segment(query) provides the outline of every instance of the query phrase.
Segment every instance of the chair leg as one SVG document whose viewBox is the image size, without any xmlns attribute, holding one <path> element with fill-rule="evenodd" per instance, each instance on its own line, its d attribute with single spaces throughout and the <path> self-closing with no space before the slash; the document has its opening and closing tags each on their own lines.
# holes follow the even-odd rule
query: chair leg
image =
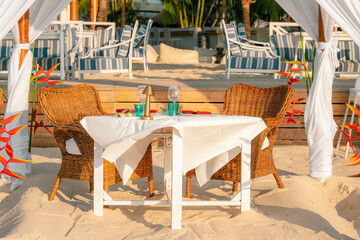
<svg viewBox="0 0 360 240">
<path fill-rule="evenodd" d="M 348 112 L 349 108 L 347 107 L 346 106 L 346 110 L 345 112 L 343 121 L 342 125 L 345 125 L 346 123 Z M 339 134 L 339 136 L 337 144 L 336 149 L 339 149 L 341 143 L 342 133 L 341 131 Z M 348 102 L 349 105 L 351 101 L 351 94 L 350 94 Z M 341 130 L 344 130 L 344 127 L 341 127 Z"/>
<path fill-rule="evenodd" d="M 53 200 L 55 196 L 60 183 L 62 179 L 62 178 L 58 176 L 54 184 L 51 192 L 49 196 L 48 200 L 51 201 Z"/>
<path fill-rule="evenodd" d="M 186 197 L 189 198 L 191 197 L 191 177 L 186 177 Z"/>
<path fill-rule="evenodd" d="M 153 176 L 148 176 L 149 193 L 149 197 L 153 197 L 154 195 L 154 187 Z"/>
<path fill-rule="evenodd" d="M 108 193 L 109 193 L 109 185 L 105 185 L 105 183 L 103 187 L 105 192 Z M 109 209 L 109 205 L 104 205 L 104 208 Z"/>
<path fill-rule="evenodd" d="M 94 182 L 92 181 L 89 182 L 90 189 L 90 193 L 93 193 L 94 191 Z"/>
<path fill-rule="evenodd" d="M 232 192 L 236 192 L 238 189 L 238 185 L 239 187 L 238 182 L 233 182 L 233 185 Z"/>
<path fill-rule="evenodd" d="M 276 172 L 277 173 L 273 173 L 273 177 L 274 176 L 279 187 L 279 188 L 284 189 L 285 188 L 283 183 L 278 173 Z"/>
</svg>

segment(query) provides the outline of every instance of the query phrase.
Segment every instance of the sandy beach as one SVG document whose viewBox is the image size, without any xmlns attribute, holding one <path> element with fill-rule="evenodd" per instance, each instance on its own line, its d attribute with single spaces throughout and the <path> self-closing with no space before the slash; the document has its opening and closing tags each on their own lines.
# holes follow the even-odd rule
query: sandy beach
<svg viewBox="0 0 360 240">
<path fill-rule="evenodd" d="M 89 190 L 89 185 L 85 182 L 63 179 L 54 201 L 48 201 L 48 196 L 56 177 L 61 162 L 60 151 L 56 148 L 33 148 L 33 174 L 13 193 L 9 194 L 9 185 L 0 184 L 0 237 L 6 239 L 358 239 L 360 227 L 360 178 L 350 178 L 346 176 L 360 172 L 358 167 L 346 167 L 347 160 L 343 159 L 344 147 L 334 153 L 333 175 L 324 182 L 320 182 L 308 176 L 308 146 L 275 146 L 274 153 L 275 162 L 286 188 L 279 190 L 272 175 L 252 180 L 251 191 L 251 208 L 249 212 L 241 213 L 240 207 L 183 207 L 183 228 L 179 230 L 171 230 L 169 207 L 144 206 L 130 207 L 118 207 L 112 206 L 108 209 L 104 209 L 104 217 L 98 217 L 93 214 L 92 207 L 93 200 Z M 231 184 L 220 181 L 212 180 L 201 188 L 193 178 L 192 198 L 197 199 L 228 199 L 231 194 Z M 120 183 L 110 187 L 110 195 L 114 198 L 146 199 L 148 193 L 146 179 L 138 179 L 124 186 Z M 163 157 L 161 148 L 154 148 L 154 163 L 155 199 L 165 198 L 162 191 Z"/>
</svg>

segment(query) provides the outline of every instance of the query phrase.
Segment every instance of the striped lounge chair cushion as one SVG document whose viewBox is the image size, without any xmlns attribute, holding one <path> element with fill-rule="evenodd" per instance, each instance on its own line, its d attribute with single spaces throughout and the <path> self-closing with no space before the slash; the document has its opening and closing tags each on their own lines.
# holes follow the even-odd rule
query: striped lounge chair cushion
<svg viewBox="0 0 360 240">
<path fill-rule="evenodd" d="M 52 67 L 58 63 L 60 63 L 60 57 L 47 58 L 43 58 L 35 57 L 33 59 L 33 64 L 34 66 L 38 64 L 39 64 L 39 66 L 43 68 L 44 71 L 48 70 Z M 56 70 L 60 70 L 60 65 L 55 69 Z"/>
<path fill-rule="evenodd" d="M 59 40 L 36 40 L 35 42 L 34 53 L 34 57 L 39 58 L 50 58 L 59 57 L 60 55 L 60 44 Z"/>
<path fill-rule="evenodd" d="M 360 60 L 339 60 L 340 66 L 335 70 L 338 72 L 350 72 L 359 73 L 360 71 Z"/>
<path fill-rule="evenodd" d="M 128 59 L 129 58 L 124 58 L 118 57 L 114 58 L 98 57 L 93 57 L 95 58 L 90 58 L 80 59 L 80 69 L 85 70 L 112 70 L 127 69 L 129 68 Z"/>
<path fill-rule="evenodd" d="M 284 60 L 284 59 L 293 61 L 294 59 L 295 61 L 296 45 L 296 37 L 290 34 L 285 34 L 283 35 L 272 35 L 270 39 L 271 46 L 276 50 L 277 54 L 277 55 L 281 56 L 281 59 Z"/>
<path fill-rule="evenodd" d="M 240 69 L 251 69 L 274 70 L 278 70 L 279 66 L 280 63 L 278 58 L 269 58 L 249 57 L 231 57 L 230 62 L 230 66 L 231 68 Z"/>
<path fill-rule="evenodd" d="M 97 30 L 96 33 L 96 38 L 95 47 L 102 47 L 108 45 L 113 40 L 112 37 L 113 28 L 109 28 L 107 29 L 101 30 Z"/>
<path fill-rule="evenodd" d="M 356 61 L 360 60 L 360 47 L 356 45 L 353 41 L 339 41 L 338 44 L 339 50 L 340 48 L 340 53 L 339 60 L 347 61 L 346 60 Z"/>
<path fill-rule="evenodd" d="M 305 41 L 304 44 L 305 61 L 313 62 L 312 61 L 313 46 L 313 42 L 311 41 Z M 298 59 L 300 61 L 302 61 L 302 57 L 303 55 L 301 46 L 301 42 L 297 51 Z M 315 42 L 315 47 L 314 52 L 315 50 L 314 54 L 316 53 L 316 49 L 317 45 Z"/>
<path fill-rule="evenodd" d="M 244 57 L 260 57 L 265 58 L 270 57 L 265 53 L 267 52 L 260 51 L 246 50 L 242 50 L 243 56 Z"/>
<path fill-rule="evenodd" d="M 243 23 L 238 23 L 237 26 L 237 31 L 239 36 L 243 38 L 248 39 L 245 27 Z M 248 45 L 248 42 L 244 40 L 241 40 L 242 43 L 247 43 Z"/>
<path fill-rule="evenodd" d="M 144 41 L 146 31 L 147 27 L 146 25 L 141 25 L 138 29 L 135 36 L 134 43 L 134 48 L 139 48 L 142 44 Z"/>
<path fill-rule="evenodd" d="M 133 57 L 138 58 L 142 58 L 144 54 L 144 49 L 142 48 L 134 48 L 133 51 Z"/>
<path fill-rule="evenodd" d="M 10 58 L 0 58 L 0 71 L 8 71 L 8 63 Z"/>
<path fill-rule="evenodd" d="M 229 41 L 231 40 L 237 42 L 239 42 L 239 40 L 237 36 L 235 26 L 232 24 L 226 24 L 226 30 Z M 241 49 L 239 45 L 229 42 L 230 48 L 230 52 L 231 56 L 236 56 L 241 57 L 242 55 Z"/>
<path fill-rule="evenodd" d="M 118 43 L 120 43 L 131 39 L 132 30 L 133 30 L 131 26 L 125 25 L 122 29 L 120 35 Z M 117 50 L 117 54 L 116 57 L 127 57 L 128 55 L 129 50 L 130 46 L 130 42 L 129 44 L 120 45 Z"/>
<path fill-rule="evenodd" d="M 77 28 L 74 27 L 70 28 L 70 27 L 64 30 L 63 30 L 65 35 L 66 47 L 67 52 L 69 53 L 73 50 L 76 45 L 79 38 L 77 35 Z"/>
<path fill-rule="evenodd" d="M 0 58 L 9 58 L 11 55 L 11 51 L 13 44 L 13 40 L 1 40 L 0 43 Z"/>
</svg>

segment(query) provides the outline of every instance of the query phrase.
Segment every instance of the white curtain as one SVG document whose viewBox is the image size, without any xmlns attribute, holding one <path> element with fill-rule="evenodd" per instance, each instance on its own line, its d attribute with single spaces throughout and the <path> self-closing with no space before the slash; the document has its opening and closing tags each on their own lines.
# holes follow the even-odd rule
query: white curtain
<svg viewBox="0 0 360 240">
<path fill-rule="evenodd" d="M 343 30 L 351 37 L 358 46 L 360 46 L 360 0 L 317 0 L 318 4 L 322 6 L 322 8 L 326 10 Z"/>
<path fill-rule="evenodd" d="M 0 40 L 5 36 L 24 14 L 29 8 L 33 3 L 36 0 L 0 0 Z"/>
<path fill-rule="evenodd" d="M 318 18 L 319 17 L 317 0 L 276 0 L 283 9 L 288 12 L 293 19 L 318 43 L 318 47 L 315 58 L 314 75 L 314 81 L 309 93 L 305 110 L 305 125 L 309 149 L 310 176 L 320 179 L 325 179 L 331 175 L 332 171 L 333 140 L 336 130 L 336 125 L 333 118 L 332 101 L 332 88 L 335 69 L 339 64 L 337 58 L 337 41 L 332 39 L 332 34 L 334 21 L 328 13 L 323 8 L 321 11 L 324 28 L 325 42 L 319 42 L 319 36 L 318 29 L 319 23 Z"/>
<path fill-rule="evenodd" d="M 28 124 L 28 103 L 29 83 L 32 66 L 32 52 L 28 51 L 20 69 L 19 66 L 20 53 L 21 49 L 29 49 L 31 45 L 42 32 L 71 1 L 72 0 L 36 0 L 30 8 L 29 15 L 29 34 L 30 44 L 20 44 L 20 37 L 18 25 L 17 23 L 12 30 L 14 36 L 15 44 L 10 60 L 9 66 L 8 89 L 8 103 L 5 112 L 5 118 L 18 113 L 22 113 L 21 117 L 16 118 L 12 123 L 7 126 L 10 129 Z M 14 151 L 14 157 L 17 158 L 30 160 L 32 155 L 28 153 L 29 141 L 28 129 L 27 128 L 12 136 L 10 143 Z M 9 163 L 8 168 L 13 171 L 24 176 L 25 176 L 31 173 L 31 163 Z M 12 183 L 10 191 L 12 190 L 22 183 L 21 179 L 6 177 L 8 182 Z"/>
</svg>

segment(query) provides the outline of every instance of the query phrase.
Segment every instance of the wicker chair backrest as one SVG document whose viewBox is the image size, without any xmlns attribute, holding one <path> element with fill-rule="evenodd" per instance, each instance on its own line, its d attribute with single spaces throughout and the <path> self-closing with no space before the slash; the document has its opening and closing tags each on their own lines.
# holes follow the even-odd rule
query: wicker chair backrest
<svg viewBox="0 0 360 240">
<path fill-rule="evenodd" d="M 256 87 L 244 84 L 237 84 L 232 86 L 226 91 L 224 104 L 223 115 L 242 115 L 247 116 L 260 117 L 264 119 L 269 118 L 280 118 L 277 120 L 281 121 L 284 115 L 287 110 L 292 98 L 292 88 L 287 85 L 277 86 L 279 87 L 268 88 Z"/>
<path fill-rule="evenodd" d="M 65 125 L 69 124 L 78 123 L 83 117 L 88 116 L 94 116 L 105 115 L 100 102 L 97 90 L 92 86 L 88 84 L 82 84 L 72 87 L 63 89 L 59 89 L 43 88 L 39 90 L 38 95 L 38 100 L 44 114 L 49 121 L 55 126 Z"/>
</svg>

